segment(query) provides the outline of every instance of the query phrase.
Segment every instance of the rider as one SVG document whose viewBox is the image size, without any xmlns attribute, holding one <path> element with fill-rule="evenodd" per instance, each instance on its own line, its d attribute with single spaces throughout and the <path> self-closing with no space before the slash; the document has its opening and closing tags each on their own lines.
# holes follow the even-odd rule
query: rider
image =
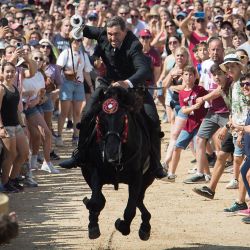
<svg viewBox="0 0 250 250">
<path fill-rule="evenodd" d="M 110 19 L 107 22 L 106 28 L 94 27 L 86 25 L 83 29 L 83 36 L 88 38 L 97 40 L 99 53 L 107 69 L 105 78 L 99 78 L 98 81 L 99 86 L 92 95 L 85 108 L 80 125 L 80 133 L 78 147 L 72 155 L 70 159 L 65 161 L 60 164 L 61 167 L 69 169 L 83 164 L 85 160 L 87 143 L 90 130 L 90 124 L 97 111 L 93 111 L 99 98 L 100 93 L 110 85 L 122 87 L 126 89 L 145 83 L 151 76 L 151 68 L 148 60 L 142 52 L 142 46 L 138 39 L 131 31 L 127 30 L 124 20 L 121 17 L 115 16 Z M 167 172 L 163 168 L 160 162 L 160 122 L 153 98 L 147 90 L 144 100 L 144 109 L 150 124 L 150 134 L 152 147 L 151 152 L 152 166 L 154 169 L 155 177 L 160 179 L 167 176 Z"/>
</svg>

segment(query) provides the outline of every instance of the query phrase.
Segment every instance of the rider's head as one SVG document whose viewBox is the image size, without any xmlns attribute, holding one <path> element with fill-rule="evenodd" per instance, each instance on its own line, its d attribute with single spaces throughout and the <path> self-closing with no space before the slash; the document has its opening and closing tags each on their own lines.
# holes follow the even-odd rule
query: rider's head
<svg viewBox="0 0 250 250">
<path fill-rule="evenodd" d="M 107 21 L 107 36 L 109 41 L 114 48 L 119 48 L 121 45 L 127 33 L 126 23 L 125 22 L 122 17 L 116 16 L 113 17 Z"/>
</svg>

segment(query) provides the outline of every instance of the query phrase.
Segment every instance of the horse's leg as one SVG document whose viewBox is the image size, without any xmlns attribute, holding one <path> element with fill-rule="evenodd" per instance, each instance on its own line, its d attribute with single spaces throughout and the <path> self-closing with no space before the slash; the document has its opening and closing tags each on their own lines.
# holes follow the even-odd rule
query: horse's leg
<svg viewBox="0 0 250 250">
<path fill-rule="evenodd" d="M 88 227 L 89 237 L 91 239 L 95 239 L 99 237 L 100 235 L 100 231 L 98 221 L 99 215 L 101 211 L 104 207 L 106 201 L 104 196 L 101 191 L 102 187 L 101 181 L 96 168 L 93 168 L 93 173 L 91 177 L 91 184 L 92 194 L 90 199 L 84 198 L 83 202 L 86 206 L 86 207 L 89 211 L 89 223 Z"/>
<path fill-rule="evenodd" d="M 129 196 L 127 205 L 124 211 L 124 220 L 118 219 L 116 220 L 115 225 L 116 229 L 122 233 L 124 235 L 128 235 L 130 232 L 130 226 L 132 221 L 135 216 L 136 212 L 136 208 L 139 195 L 141 190 L 142 180 L 142 175 L 140 172 L 130 176 L 131 181 L 128 186 L 129 190 Z"/>
<path fill-rule="evenodd" d="M 145 241 L 149 239 L 150 235 L 151 227 L 150 223 L 151 215 L 150 213 L 145 206 L 143 202 L 145 193 L 145 188 L 143 189 L 139 197 L 137 206 L 139 209 L 141 213 L 141 216 L 142 222 L 139 229 L 139 235 L 140 239 Z"/>
</svg>

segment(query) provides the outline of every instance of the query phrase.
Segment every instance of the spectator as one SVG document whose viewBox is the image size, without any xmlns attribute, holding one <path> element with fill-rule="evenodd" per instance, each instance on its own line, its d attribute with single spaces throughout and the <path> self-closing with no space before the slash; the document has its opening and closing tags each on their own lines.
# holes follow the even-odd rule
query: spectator
<svg viewBox="0 0 250 250">
<path fill-rule="evenodd" d="M 16 192 L 23 191 L 23 186 L 20 185 L 17 178 L 20 172 L 20 166 L 24 163 L 28 156 L 28 144 L 22 142 L 26 140 L 23 128 L 25 126 L 23 122 L 18 114 L 18 106 L 20 97 L 18 89 L 14 85 L 16 69 L 14 64 L 7 62 L 2 65 L 2 75 L 3 79 L 2 83 L 0 87 L 0 108 L 1 112 L 0 121 L 0 134 L 4 147 L 4 158 L 2 162 L 2 182 L 5 192 Z M 11 170 L 12 164 L 13 166 Z"/>
</svg>

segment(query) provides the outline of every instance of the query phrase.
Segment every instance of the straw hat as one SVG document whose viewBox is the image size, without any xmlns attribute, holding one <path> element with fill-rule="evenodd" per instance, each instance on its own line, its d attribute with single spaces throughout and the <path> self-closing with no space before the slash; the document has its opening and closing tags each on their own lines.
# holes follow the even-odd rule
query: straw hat
<svg viewBox="0 0 250 250">
<path fill-rule="evenodd" d="M 236 63 L 243 67 L 243 65 L 240 61 L 240 60 L 237 56 L 236 54 L 229 54 L 224 57 L 224 61 L 223 63 L 219 65 L 222 70 L 226 72 L 227 70 L 225 66 L 226 64 L 231 63 Z"/>
</svg>

